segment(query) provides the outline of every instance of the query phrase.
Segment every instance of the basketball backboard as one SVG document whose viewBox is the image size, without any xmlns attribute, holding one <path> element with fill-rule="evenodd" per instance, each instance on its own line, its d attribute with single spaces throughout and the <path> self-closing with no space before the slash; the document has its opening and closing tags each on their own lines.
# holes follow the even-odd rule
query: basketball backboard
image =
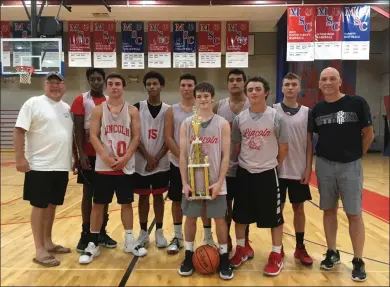
<svg viewBox="0 0 390 287">
<path fill-rule="evenodd" d="M 45 75 L 50 72 L 54 71 L 63 73 L 61 64 L 62 60 L 62 39 L 58 38 L 5 38 L 1 40 L 1 63 L 2 75 L 5 76 L 19 75 L 18 67 L 23 66 L 30 66 L 34 68 L 34 75 Z"/>
</svg>

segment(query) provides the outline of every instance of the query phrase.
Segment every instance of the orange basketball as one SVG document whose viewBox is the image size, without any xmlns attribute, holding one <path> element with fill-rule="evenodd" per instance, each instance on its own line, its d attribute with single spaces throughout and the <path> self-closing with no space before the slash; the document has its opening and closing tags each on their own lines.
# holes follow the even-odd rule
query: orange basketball
<svg viewBox="0 0 390 287">
<path fill-rule="evenodd" d="M 195 250 L 193 257 L 193 264 L 196 271 L 201 274 L 206 275 L 214 273 L 218 270 L 220 259 L 219 250 L 209 245 L 202 245 Z"/>
</svg>

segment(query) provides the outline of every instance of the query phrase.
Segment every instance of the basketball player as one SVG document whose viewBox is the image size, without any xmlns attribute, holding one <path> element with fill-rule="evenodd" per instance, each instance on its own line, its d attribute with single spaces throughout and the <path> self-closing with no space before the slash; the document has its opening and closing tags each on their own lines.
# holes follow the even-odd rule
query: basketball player
<svg viewBox="0 0 390 287">
<path fill-rule="evenodd" d="M 94 170 L 96 158 L 96 153 L 89 139 L 90 125 L 92 110 L 95 106 L 107 100 L 103 93 L 105 74 L 104 69 L 94 68 L 89 68 L 86 72 L 87 79 L 90 86 L 90 90 L 76 97 L 72 105 L 71 110 L 74 115 L 76 141 L 79 153 L 79 157 L 80 161 L 77 182 L 83 185 L 83 194 L 81 207 L 83 222 L 82 227 L 81 237 L 76 248 L 78 252 L 83 252 L 87 246 L 89 237 L 88 235 L 90 228 L 90 218 L 92 206 L 93 188 L 95 186 L 94 177 Z M 108 203 L 104 208 L 104 217 L 102 227 L 99 236 L 99 245 L 104 247 L 115 248 L 118 243 L 112 239 L 107 235 L 106 228 L 108 220 Z"/>
<path fill-rule="evenodd" d="M 147 224 L 150 204 L 149 203 L 150 194 L 153 194 L 153 204 L 156 221 L 155 241 L 158 248 L 163 248 L 169 246 L 163 232 L 164 202 L 163 193 L 168 190 L 169 176 L 169 169 L 168 148 L 164 140 L 164 122 L 165 114 L 169 106 L 161 101 L 160 96 L 161 91 L 165 84 L 165 78 L 159 73 L 151 71 L 146 73 L 143 79 L 143 83 L 148 93 L 148 99 L 137 103 L 134 105 L 139 111 L 141 122 L 140 142 L 135 155 L 136 165 L 136 188 L 135 192 L 139 195 L 139 214 L 141 230 L 138 240 L 139 244 L 143 246 L 149 243 L 149 234 L 147 230 Z"/>
<path fill-rule="evenodd" d="M 94 201 L 91 214 L 91 220 L 90 239 L 87 247 L 79 258 L 79 263 L 84 264 L 88 264 L 96 257 L 100 255 L 99 246 L 99 235 L 103 221 L 104 206 L 111 202 L 115 191 L 117 200 L 121 207 L 121 217 L 125 232 L 124 251 L 133 253 L 136 256 L 145 256 L 147 253 L 146 249 L 137 244 L 136 240 L 133 234 L 133 211 L 132 206 L 135 175 L 135 160 L 134 153 L 139 142 L 140 124 L 138 110 L 134 107 L 129 105 L 125 100 L 123 94 L 126 83 L 123 77 L 118 74 L 112 73 L 107 76 L 106 81 L 106 91 L 108 95 L 108 99 L 101 104 L 93 108 L 90 129 L 90 140 L 96 152 L 95 176 Z"/>
<path fill-rule="evenodd" d="M 309 185 L 312 169 L 313 149 L 311 129 L 308 125 L 312 123 L 310 119 L 310 112 L 309 108 L 301 105 L 297 102 L 298 95 L 301 90 L 300 86 L 300 77 L 293 73 L 289 73 L 283 78 L 282 90 L 284 97 L 282 102 L 274 105 L 274 107 L 283 118 L 289 131 L 289 152 L 278 171 L 282 206 L 282 212 L 286 201 L 286 195 L 288 191 L 290 201 L 292 204 L 294 215 L 294 227 L 296 235 L 296 247 L 294 255 L 304 265 L 312 265 L 313 261 L 307 252 L 304 243 L 305 218 L 304 205 L 304 201 L 313 199 L 311 197 Z M 283 248 L 282 250 L 282 256 L 284 256 Z"/>
<path fill-rule="evenodd" d="M 349 222 L 349 230 L 354 252 L 352 276 L 353 281 L 366 281 L 365 263 L 362 258 L 365 238 L 365 230 L 362 215 L 362 201 L 363 175 L 361 159 L 366 153 L 374 138 L 370 109 L 365 99 L 356 95 L 347 95 L 340 92 L 340 87 L 342 83 L 339 73 L 336 69 L 330 67 L 323 70 L 320 75 L 319 86 L 324 95 L 325 100 L 317 104 L 312 110 L 314 132 L 318 134 L 318 142 L 316 148 L 316 172 L 320 196 L 320 209 L 324 211 L 323 221 L 328 250 L 325 258 L 321 263 L 321 268 L 327 270 L 333 269 L 334 265 L 340 263 L 340 255 L 336 247 L 338 201 L 341 196 L 342 203 Z"/>
<path fill-rule="evenodd" d="M 196 86 L 194 90 L 195 102 L 198 109 L 198 115 L 201 119 L 202 123 L 199 132 L 199 137 L 202 142 L 202 151 L 203 157 L 207 155 L 209 160 L 210 166 L 209 170 L 210 188 L 212 195 L 211 200 L 190 200 L 190 194 L 192 191 L 189 185 L 188 168 L 188 157 L 193 157 L 193 147 L 191 143 L 194 139 L 194 133 L 191 123 L 195 116 L 185 119 L 181 126 L 180 135 L 180 163 L 179 163 L 183 187 L 182 207 L 183 213 L 186 217 L 185 230 L 185 245 L 186 247 L 185 258 L 179 270 L 179 274 L 183 276 L 191 276 L 193 271 L 194 238 L 195 240 L 197 218 L 202 216 L 203 210 L 205 207 L 207 218 L 214 218 L 220 250 L 220 257 L 219 274 L 222 279 L 228 280 L 233 278 L 233 272 L 229 265 L 227 242 L 227 226 L 225 218 L 227 208 L 226 197 L 226 182 L 225 178 L 229 165 L 230 139 L 230 128 L 228 122 L 222 117 L 214 114 L 212 110 L 215 93 L 214 87 L 208 83 L 201 83 Z"/>
<path fill-rule="evenodd" d="M 277 172 L 277 167 L 281 165 L 288 152 L 288 132 L 284 120 L 275 109 L 266 106 L 266 100 L 270 91 L 269 83 L 261 77 L 252 77 L 245 83 L 245 90 L 250 102 L 251 107 L 240 113 L 233 121 L 232 134 L 232 142 L 235 146 L 234 158 L 238 155 L 237 181 L 241 190 L 235 194 L 232 218 L 235 222 L 237 242 L 236 252 L 230 262 L 236 268 L 248 259 L 245 244 L 245 229 L 247 224 L 256 223 L 258 228 L 271 228 L 272 242 L 272 251 L 269 256 L 268 262 L 264 270 L 265 275 L 275 276 L 279 274 L 283 267 L 283 260 L 281 255 L 284 218 L 281 211 L 279 186 Z"/>
<path fill-rule="evenodd" d="M 22 106 L 17 119 L 14 131 L 14 142 L 16 170 L 25 174 L 23 199 L 29 201 L 32 207 L 31 216 L 31 226 L 35 244 L 35 255 L 34 262 L 46 267 L 60 266 L 60 261 L 55 258 L 54 254 L 71 253 L 71 249 L 52 243 L 52 230 L 55 214 L 56 206 L 63 204 L 68 182 L 68 175 L 72 167 L 73 122 L 69 105 L 61 101 L 66 89 L 63 76 L 59 73 L 52 72 L 47 74 L 44 84 L 44 95 L 29 98 Z M 75 163 L 79 159 L 75 158 Z"/>
<path fill-rule="evenodd" d="M 243 70 L 237 69 L 233 69 L 229 71 L 227 78 L 229 97 L 221 100 L 214 107 L 214 113 L 215 113 L 225 118 L 229 123 L 231 128 L 234 119 L 240 112 L 250 107 L 249 101 L 244 91 L 244 85 L 246 81 L 246 76 Z M 230 156 L 230 161 L 229 168 L 226 179 L 227 191 L 227 214 L 226 218 L 228 226 L 228 234 L 230 231 L 232 212 L 232 206 L 235 192 L 241 188 L 237 185 L 236 176 L 237 162 Z M 246 229 L 245 240 L 245 244 L 248 258 L 254 258 L 254 251 L 249 242 L 249 224 Z M 232 242 L 230 234 L 228 235 L 228 250 L 232 251 Z M 233 152 L 233 145 L 231 145 L 231 155 Z"/>
<path fill-rule="evenodd" d="M 195 103 L 193 91 L 197 82 L 196 78 L 193 74 L 185 73 L 180 78 L 180 88 L 179 88 L 182 98 L 180 103 L 175 104 L 167 110 L 165 118 L 165 141 L 171 152 L 170 159 L 170 181 L 168 191 L 168 196 L 172 203 L 172 214 L 174 226 L 174 236 L 167 249 L 168 254 L 175 254 L 179 252 L 179 249 L 183 247 L 183 242 L 182 221 L 183 217 L 181 208 L 182 192 L 183 188 L 181 178 L 179 166 L 180 148 L 179 149 L 180 133 L 180 126 L 185 119 L 193 115 L 193 107 Z M 202 215 L 202 219 L 204 227 L 204 243 L 216 247 L 213 238 L 211 230 L 211 220 L 204 215 Z"/>
</svg>

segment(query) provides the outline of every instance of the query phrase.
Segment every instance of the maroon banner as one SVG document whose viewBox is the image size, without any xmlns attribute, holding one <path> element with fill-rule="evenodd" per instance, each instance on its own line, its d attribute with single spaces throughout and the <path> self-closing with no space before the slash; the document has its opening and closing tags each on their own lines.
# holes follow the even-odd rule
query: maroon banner
<svg viewBox="0 0 390 287">
<path fill-rule="evenodd" d="M 171 52 L 171 23 L 168 21 L 153 21 L 148 23 L 148 52 L 156 52 L 167 53 Z"/>
<path fill-rule="evenodd" d="M 323 7 L 316 7 L 317 12 L 315 18 L 315 40 L 318 42 L 329 42 L 342 41 L 342 6 L 325 6 Z"/>
<path fill-rule="evenodd" d="M 115 52 L 116 50 L 116 23 L 114 22 L 103 21 L 101 22 L 93 22 L 93 26 L 94 52 Z"/>
<path fill-rule="evenodd" d="M 249 21 L 227 21 L 226 24 L 226 52 L 248 52 L 248 47 L 249 25 Z"/>
<path fill-rule="evenodd" d="M 300 7 L 288 7 L 288 27 L 287 36 L 288 42 L 314 42 L 314 35 L 315 29 L 314 25 L 315 21 L 315 8 L 310 6 L 304 6 Z"/>
<path fill-rule="evenodd" d="M 202 21 L 198 23 L 198 52 L 221 52 L 221 30 L 222 26 L 221 22 L 211 21 Z"/>
<path fill-rule="evenodd" d="M 1 21 L 1 38 L 10 38 L 10 25 L 9 21 Z"/>
<path fill-rule="evenodd" d="M 91 50 L 91 24 L 90 22 L 82 21 L 69 21 L 68 24 L 68 44 L 69 42 L 68 50 L 71 52 L 90 52 Z"/>
</svg>

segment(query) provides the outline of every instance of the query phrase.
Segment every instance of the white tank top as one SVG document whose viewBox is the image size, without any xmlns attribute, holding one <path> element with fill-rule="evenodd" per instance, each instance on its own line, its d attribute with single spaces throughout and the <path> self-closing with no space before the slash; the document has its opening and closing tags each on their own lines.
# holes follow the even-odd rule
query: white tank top
<svg viewBox="0 0 390 287">
<path fill-rule="evenodd" d="M 282 107 L 280 103 L 274 105 L 279 114 L 284 118 L 287 125 L 288 130 L 289 134 L 289 150 L 288 154 L 284 160 L 281 167 L 279 169 L 279 177 L 282 178 L 300 180 L 302 177 L 306 168 L 306 161 L 307 139 L 307 129 L 309 108 L 305 106 L 301 106 L 298 112 L 294 115 L 289 115 L 284 112 Z"/>
<path fill-rule="evenodd" d="M 101 129 L 100 132 L 100 140 L 102 141 L 105 151 L 113 157 L 122 157 L 127 151 L 131 141 L 131 118 L 128 109 L 129 105 L 126 101 L 121 111 L 118 115 L 112 114 L 107 105 L 107 102 L 102 102 L 102 108 L 103 112 Z M 113 171 L 110 167 L 106 165 L 102 158 L 97 153 L 96 160 L 95 171 Z M 124 174 L 133 174 L 135 170 L 135 158 L 134 154 L 123 169 Z"/>
<path fill-rule="evenodd" d="M 223 117 L 227 120 L 230 125 L 231 129 L 234 118 L 240 113 L 236 114 L 231 110 L 229 102 L 229 98 L 225 98 L 220 101 L 218 107 L 217 114 Z M 234 150 L 234 145 L 231 145 L 230 150 L 230 159 L 229 168 L 227 174 L 227 176 L 231 177 L 235 177 L 237 168 L 238 162 L 232 159 L 232 155 Z M 240 112 L 250 107 L 250 102 L 248 98 L 246 98 L 246 101 L 242 108 Z"/>
<path fill-rule="evenodd" d="M 185 112 L 181 107 L 180 103 L 177 103 L 172 106 L 173 111 L 174 125 L 174 139 L 178 146 L 180 145 L 180 130 L 182 122 L 187 118 L 193 115 L 193 111 L 192 110 L 189 112 Z M 170 162 L 177 167 L 179 167 L 179 160 L 176 156 L 171 153 L 170 156 Z"/>
<path fill-rule="evenodd" d="M 90 128 L 91 117 L 93 108 L 96 106 L 93 100 L 93 98 L 90 94 L 90 91 L 89 91 L 82 94 L 83 98 L 83 104 L 85 112 L 84 117 L 84 128 L 85 130 L 89 130 Z M 105 96 L 107 101 L 108 97 L 106 96 Z"/>
<path fill-rule="evenodd" d="M 166 112 L 170 106 L 164 103 L 163 103 L 160 111 L 156 118 L 153 118 L 149 111 L 147 101 L 145 100 L 140 102 L 139 111 L 141 122 L 141 136 L 140 140 L 146 150 L 150 155 L 155 156 L 160 151 L 164 144 L 164 121 Z M 155 173 L 169 170 L 169 163 L 168 154 L 166 154 L 161 158 L 157 167 L 153 171 L 149 172 L 145 171 L 145 169 L 147 162 L 143 155 L 138 151 L 136 151 L 135 156 L 135 160 L 136 164 L 135 168 L 137 173 L 144 176 L 153 174 Z"/>
<path fill-rule="evenodd" d="M 239 114 L 239 126 L 241 134 L 241 148 L 238 160 L 240 166 L 251 173 L 260 173 L 275 168 L 278 164 L 277 160 L 278 150 L 278 143 L 275 128 L 275 117 L 278 111 L 268 106 L 261 118 L 255 121 L 251 118 L 249 108 Z"/>
<path fill-rule="evenodd" d="M 209 176 L 210 186 L 218 181 L 220 172 L 222 156 L 222 132 L 225 121 L 222 117 L 218 115 L 214 115 L 211 121 L 206 128 L 200 128 L 199 133 L 199 138 L 202 142 L 202 156 L 201 160 L 203 161 L 204 156 L 208 155 L 208 161 L 210 165 L 209 170 Z M 193 155 L 193 145 L 190 144 L 195 138 L 191 123 L 194 117 L 195 116 L 190 117 L 185 119 L 185 122 L 187 130 L 187 151 L 188 157 Z M 225 178 L 221 188 L 220 195 L 225 195 L 227 192 L 226 187 L 226 183 Z M 188 172 L 188 182 L 190 182 L 189 175 L 189 169 Z"/>
</svg>

